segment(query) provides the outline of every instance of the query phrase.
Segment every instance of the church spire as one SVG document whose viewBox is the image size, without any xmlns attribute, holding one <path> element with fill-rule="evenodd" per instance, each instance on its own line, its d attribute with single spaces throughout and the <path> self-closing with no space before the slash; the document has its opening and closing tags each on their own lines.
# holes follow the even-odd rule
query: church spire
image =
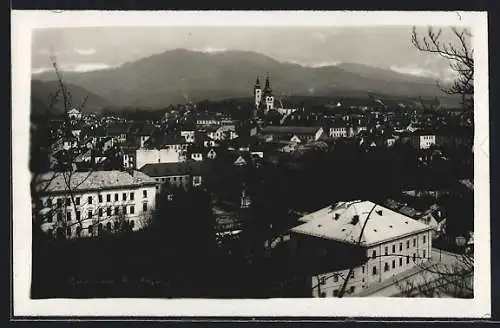
<svg viewBox="0 0 500 328">
<path fill-rule="evenodd" d="M 271 91 L 270 83 L 269 78 L 269 73 L 267 73 L 265 84 L 265 90 L 267 90 Z"/>
<path fill-rule="evenodd" d="M 255 87 L 256 89 L 260 89 L 260 81 L 258 76 L 256 80 Z"/>
</svg>

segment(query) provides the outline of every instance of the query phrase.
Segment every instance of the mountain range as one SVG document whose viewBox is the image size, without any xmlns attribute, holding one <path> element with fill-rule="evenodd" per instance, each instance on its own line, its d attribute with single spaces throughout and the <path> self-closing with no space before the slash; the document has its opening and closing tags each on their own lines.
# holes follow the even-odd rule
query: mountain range
<svg viewBox="0 0 500 328">
<path fill-rule="evenodd" d="M 130 62 L 117 67 L 86 72 L 62 72 L 64 81 L 73 93 L 73 100 L 88 98 L 85 111 L 95 111 L 108 106 L 163 108 L 171 104 L 209 100 L 214 101 L 233 98 L 251 97 L 256 77 L 259 76 L 263 87 L 265 76 L 269 74 L 273 91 L 278 98 L 285 99 L 290 96 L 304 96 L 321 97 L 342 96 L 346 94 L 364 96 L 371 94 L 414 98 L 418 97 L 429 98 L 438 97 L 444 106 L 458 106 L 459 99 L 445 95 L 437 88 L 435 80 L 428 78 L 404 74 L 385 69 L 352 63 L 342 63 L 334 66 L 310 67 L 279 61 L 259 53 L 243 51 L 229 51 L 206 53 L 182 49 L 175 49 Z M 53 71 L 32 75 L 32 107 L 42 108 L 48 103 L 49 93 L 56 91 L 55 75 Z"/>
</svg>

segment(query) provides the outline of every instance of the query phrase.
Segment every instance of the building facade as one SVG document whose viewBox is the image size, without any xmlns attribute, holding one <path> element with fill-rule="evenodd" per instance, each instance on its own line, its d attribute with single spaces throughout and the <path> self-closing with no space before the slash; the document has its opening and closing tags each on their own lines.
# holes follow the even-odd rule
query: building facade
<svg viewBox="0 0 500 328">
<path fill-rule="evenodd" d="M 301 248 L 310 247 L 311 243 L 323 242 L 334 248 L 331 260 L 335 262 L 335 249 L 342 249 L 342 254 L 354 253 L 353 258 L 357 257 L 357 261 L 349 263 L 349 259 L 338 267 L 328 271 L 328 266 L 322 266 L 321 270 L 314 271 L 309 277 L 312 297 L 334 297 L 338 295 L 351 268 L 353 269 L 347 283 L 345 296 L 354 295 L 369 287 L 387 280 L 406 271 L 416 268 L 420 264 L 430 260 L 432 252 L 432 227 L 400 214 L 380 205 L 367 201 L 354 201 L 352 202 L 340 202 L 334 206 L 330 206 L 302 217 L 300 221 L 305 223 L 292 229 L 292 238 L 301 240 Z"/>
<path fill-rule="evenodd" d="M 139 171 L 94 171 L 92 172 L 52 172 L 46 173 L 37 178 L 36 186 L 37 190 L 36 200 L 39 204 L 39 217 L 42 231 L 51 236 L 68 238 L 89 237 L 98 235 L 105 231 L 112 232 L 117 230 L 119 224 L 127 224 L 133 232 L 142 229 L 147 223 L 155 206 L 155 192 L 157 183 L 151 178 Z"/>
</svg>

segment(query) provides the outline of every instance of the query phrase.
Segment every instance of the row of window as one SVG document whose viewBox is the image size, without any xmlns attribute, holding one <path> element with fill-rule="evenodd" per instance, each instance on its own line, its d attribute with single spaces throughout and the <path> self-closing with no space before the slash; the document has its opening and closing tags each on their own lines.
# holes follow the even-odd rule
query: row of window
<svg viewBox="0 0 500 328">
<path fill-rule="evenodd" d="M 113 207 L 107 207 L 104 212 L 104 208 L 99 208 L 97 212 L 98 212 L 98 217 L 102 217 L 105 212 L 108 217 L 112 215 L 120 215 L 120 206 L 115 206 L 113 214 Z M 121 207 L 122 209 L 122 213 L 126 215 L 127 214 L 135 214 L 135 206 L 131 205 L 127 211 L 127 206 L 125 205 Z M 73 218 L 72 217 L 72 212 L 66 212 L 66 221 L 70 222 Z M 57 220 L 62 222 L 63 218 L 63 212 L 57 212 Z M 75 211 L 76 220 L 79 221 L 81 218 L 81 213 L 78 209 L 77 211 Z M 91 219 L 93 215 L 93 211 L 88 209 L 87 214 L 87 219 Z M 148 209 L 148 205 L 146 201 L 142 208 L 145 213 Z M 53 218 L 49 215 L 46 222 L 51 223 Z"/>
<path fill-rule="evenodd" d="M 178 181 L 185 181 L 189 180 L 189 176 L 179 176 L 177 177 L 169 177 L 156 178 L 157 183 L 158 182 L 173 181 L 177 181 L 177 178 L 180 180 Z"/>
<path fill-rule="evenodd" d="M 395 269 L 396 267 L 396 261 L 397 260 L 393 259 L 390 267 L 389 262 L 384 262 L 384 272 L 389 272 L 390 268 Z M 372 275 L 377 275 L 377 266 L 372 267 Z M 403 256 L 399 257 L 399 267 L 403 266 Z M 404 258 L 406 258 L 406 265 L 410 264 L 410 256 L 408 255 Z M 423 250 L 422 254 L 422 258 L 425 259 L 427 254 L 425 250 Z M 412 257 L 413 261 L 414 262 L 415 262 L 417 257 L 416 253 L 413 253 Z"/>
<path fill-rule="evenodd" d="M 355 286 L 350 286 L 348 290 L 347 288 L 347 293 L 354 293 L 355 291 Z M 331 294 L 335 297 L 338 297 L 339 293 L 339 291 L 340 290 L 336 289 L 334 291 L 333 289 L 333 294 Z M 326 297 L 326 292 L 321 292 L 319 296 L 323 298 Z"/>
<path fill-rule="evenodd" d="M 417 245 L 417 237 L 414 237 L 412 240 L 413 247 L 416 247 Z M 389 247 L 387 246 L 385 246 L 384 251 L 384 255 L 389 255 Z M 377 252 L 376 250 L 372 250 L 372 259 L 375 259 L 377 256 Z M 393 244 L 392 247 L 392 254 L 395 254 L 396 252 L 396 244 Z M 423 235 L 422 238 L 422 243 L 425 244 L 426 244 L 427 238 L 426 240 L 426 235 Z M 410 240 L 407 240 L 406 243 L 406 249 L 409 249 L 410 247 Z M 403 249 L 403 242 L 400 242 L 399 245 L 399 251 L 402 251 Z"/>
<path fill-rule="evenodd" d="M 333 281 L 335 282 L 339 282 L 339 278 L 342 279 L 343 279 L 340 274 L 333 274 Z M 319 280 L 319 284 L 322 285 L 326 284 L 327 277 L 321 277 Z M 352 271 L 349 279 L 354 279 L 354 271 Z M 363 268 L 364 270 L 364 267 Z"/>
<path fill-rule="evenodd" d="M 58 207 L 62 207 L 64 202 L 66 206 L 71 206 L 71 201 L 72 203 L 70 196 L 65 198 L 56 198 L 56 203 Z M 122 193 L 122 201 L 127 201 L 127 194 L 132 202 L 135 198 L 135 194 L 134 191 L 129 193 Z M 81 205 L 81 197 L 74 197 L 74 201 L 77 206 Z M 51 198 L 46 199 L 46 207 L 51 207 L 53 203 Z M 93 196 L 87 196 L 87 204 L 93 204 Z M 112 194 L 106 194 L 106 202 L 111 202 Z M 103 203 L 103 195 L 99 193 L 98 198 L 98 203 Z M 114 202 L 119 201 L 119 194 L 115 192 L 114 197 Z M 142 194 L 144 199 L 148 197 L 147 190 L 143 190 Z"/>
</svg>

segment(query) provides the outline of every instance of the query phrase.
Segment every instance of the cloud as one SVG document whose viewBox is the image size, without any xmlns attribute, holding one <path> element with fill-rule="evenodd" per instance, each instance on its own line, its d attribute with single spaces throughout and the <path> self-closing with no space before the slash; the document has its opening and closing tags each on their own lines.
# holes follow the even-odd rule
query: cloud
<svg viewBox="0 0 500 328">
<path fill-rule="evenodd" d="M 74 48 L 74 52 L 78 54 L 83 56 L 87 56 L 92 55 L 96 53 L 96 50 L 91 48 L 89 49 L 80 49 L 76 48 L 75 50 Z"/>
<path fill-rule="evenodd" d="M 308 66 L 315 68 L 325 67 L 330 66 L 335 66 L 341 63 L 338 61 L 330 61 L 328 62 L 323 62 L 315 63 L 307 65 Z"/>
<path fill-rule="evenodd" d="M 394 71 L 399 73 L 417 76 L 424 77 L 429 77 L 438 78 L 439 74 L 429 69 L 426 69 L 418 67 L 407 67 L 395 66 L 391 66 L 390 69 Z"/>
<path fill-rule="evenodd" d="M 204 53 L 215 53 L 227 51 L 229 49 L 223 48 L 218 48 L 207 47 L 203 48 L 195 48 L 190 50 Z"/>
<path fill-rule="evenodd" d="M 107 64 L 101 63 L 82 63 L 80 64 L 62 64 L 58 65 L 61 71 L 74 72 L 86 72 L 105 69 L 112 68 L 113 66 Z M 51 67 L 38 67 L 32 69 L 32 74 L 37 75 L 35 74 L 40 74 L 54 69 Z"/>
</svg>

